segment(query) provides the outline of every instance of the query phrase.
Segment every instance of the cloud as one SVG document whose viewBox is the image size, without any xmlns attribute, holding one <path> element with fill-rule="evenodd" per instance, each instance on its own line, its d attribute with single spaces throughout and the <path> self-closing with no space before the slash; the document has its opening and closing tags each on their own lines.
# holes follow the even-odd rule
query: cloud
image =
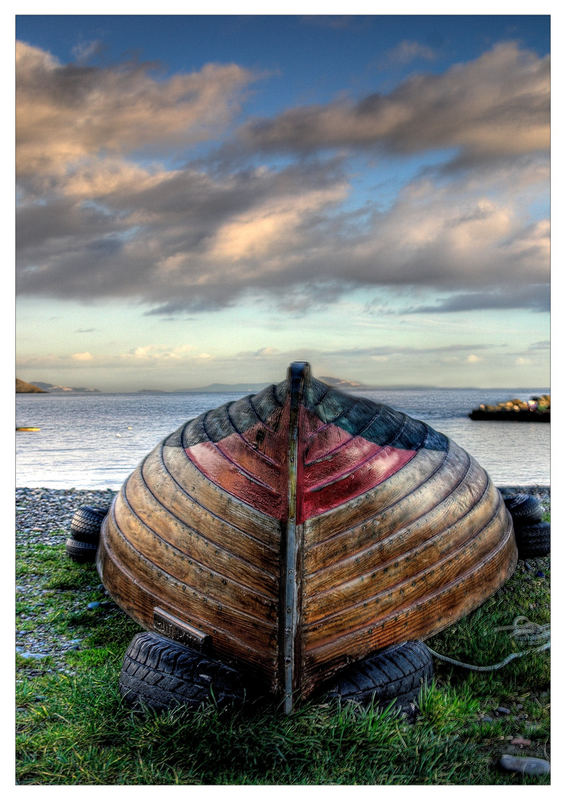
<svg viewBox="0 0 566 800">
<path fill-rule="evenodd" d="M 72 47 L 72 55 L 78 63 L 87 63 L 92 57 L 101 53 L 104 49 L 103 43 L 99 40 L 93 40 L 91 41 L 82 41 Z"/>
<path fill-rule="evenodd" d="M 546 284 L 536 284 L 516 285 L 510 284 L 504 287 L 495 287 L 486 291 L 459 293 L 444 299 L 433 305 L 414 306 L 404 309 L 402 313 L 414 314 L 425 313 L 442 313 L 497 309 L 527 309 L 541 312 L 550 310 L 550 286 Z"/>
<path fill-rule="evenodd" d="M 207 64 L 200 71 L 166 77 L 157 75 L 154 64 L 132 62 L 101 68 L 74 63 L 63 65 L 51 54 L 23 42 L 16 42 L 16 103 L 17 168 L 20 176 L 38 174 L 63 174 L 68 165 L 101 152 L 122 153 L 166 143 L 178 145 L 206 140 L 212 132 L 224 127 L 238 111 L 242 92 L 255 79 L 251 72 L 235 64 Z"/>
<path fill-rule="evenodd" d="M 75 368 L 84 364 L 92 368 L 110 368 L 125 369 L 142 367 L 149 368 L 164 366 L 173 366 L 210 360 L 214 358 L 211 354 L 199 351 L 193 344 L 183 344 L 172 348 L 164 345 L 147 344 L 136 347 L 124 352 L 119 352 L 112 355 L 92 354 L 88 352 L 59 355 L 49 354 L 41 356 L 20 357 L 17 362 L 18 368 L 26 369 L 31 368 L 50 368 L 55 367 L 59 369 Z"/>
<path fill-rule="evenodd" d="M 478 363 L 482 361 L 482 358 L 472 353 L 468 355 L 466 359 L 466 363 L 474 364 Z"/>
<path fill-rule="evenodd" d="M 155 311 L 161 315 L 188 308 L 219 307 L 233 302 L 249 288 L 278 288 L 297 278 L 302 250 L 313 248 L 330 224 L 322 214 L 345 198 L 349 186 L 333 164 L 303 166 L 278 171 L 264 168 L 243 171 L 217 179 L 192 169 L 140 175 L 134 182 L 127 176 L 106 183 L 92 164 L 89 179 L 98 188 L 85 203 L 82 192 L 74 198 L 63 178 L 59 189 L 46 204 L 24 204 L 17 213 L 18 288 L 22 293 L 83 299 L 127 297 L 156 305 Z"/>
<path fill-rule="evenodd" d="M 329 148 L 378 149 L 397 154 L 415 153 L 446 148 L 457 148 L 460 157 L 475 163 L 495 158 L 549 150 L 549 59 L 520 48 L 515 42 L 499 43 L 475 60 L 454 65 L 442 74 L 414 74 L 388 94 L 373 93 L 358 101 L 337 100 L 326 105 L 307 106 L 289 110 L 272 119 L 254 120 L 241 129 L 241 137 L 252 147 L 271 152 L 311 152 Z M 408 42 L 403 50 L 410 53 L 411 47 Z"/>
<path fill-rule="evenodd" d="M 404 313 L 430 313 L 484 308 L 545 308 L 549 267 L 549 222 L 529 222 L 528 204 L 544 184 L 545 173 L 529 162 L 497 171 L 481 180 L 469 176 L 437 182 L 425 176 L 405 186 L 390 209 L 361 216 L 339 210 L 351 190 L 340 161 L 314 161 L 281 169 L 255 168 L 214 176 L 190 166 L 176 170 L 134 167 L 106 161 L 77 169 L 70 177 L 56 179 L 41 203 L 24 202 L 17 212 L 18 291 L 25 294 L 80 299 L 126 298 L 149 305 L 159 316 L 231 305 L 250 292 L 268 298 L 293 314 L 332 303 L 347 289 L 359 287 L 428 287 L 448 296 L 435 305 L 409 307 Z"/>
<path fill-rule="evenodd" d="M 193 345 L 188 344 L 184 344 L 173 348 L 163 346 L 149 345 L 139 346 L 120 356 L 121 359 L 128 361 L 132 360 L 148 362 L 153 361 L 175 361 L 183 359 L 188 356 L 193 357 L 195 349 Z M 202 355 L 196 357 L 202 357 Z"/>
<path fill-rule="evenodd" d="M 430 47 L 415 41 L 403 40 L 394 48 L 385 53 L 383 59 L 383 63 L 401 65 L 405 65 L 416 59 L 421 59 L 429 61 L 435 60 L 436 54 L 434 50 Z"/>
<path fill-rule="evenodd" d="M 175 171 L 146 171 L 135 181 L 125 174 L 106 183 L 92 165 L 89 180 L 98 188 L 86 202 L 82 193 L 73 194 L 65 180 L 47 203 L 22 205 L 17 214 L 18 292 L 29 294 L 79 299 L 128 298 L 153 306 L 154 313 L 162 315 L 231 305 L 248 292 L 267 294 L 283 308 L 298 313 L 314 304 L 327 305 L 351 287 L 430 287 L 453 295 L 434 306 L 408 308 L 407 313 L 513 307 L 544 308 L 549 265 L 549 222 L 529 223 L 522 208 L 523 198 L 532 196 L 527 180 L 520 196 L 506 195 L 503 173 L 498 176 L 499 197 L 495 197 L 488 179 L 479 187 L 464 180 L 440 185 L 427 178 L 416 180 L 402 191 L 391 208 L 362 220 L 338 211 L 350 188 L 337 163 L 314 162 L 279 170 L 260 168 L 215 178 L 189 167 Z M 508 173 L 509 187 L 516 185 L 517 168 Z"/>
<path fill-rule="evenodd" d="M 312 114 L 314 144 L 327 141 L 366 145 L 372 140 L 391 148 L 417 149 L 422 125 L 422 148 L 433 146 L 433 126 L 441 127 L 468 158 L 482 156 L 475 168 L 451 172 L 425 172 L 406 185 L 389 207 L 348 208 L 353 182 L 345 156 L 301 158 L 284 166 L 257 166 L 242 154 L 221 166 L 206 159 L 175 167 L 158 160 L 133 161 L 139 147 L 163 145 L 175 137 L 193 144 L 230 121 L 253 74 L 235 65 L 208 65 L 198 72 L 157 79 L 147 63 L 101 68 L 59 64 L 50 54 L 22 43 L 18 47 L 18 135 L 17 288 L 21 294 L 85 301 L 126 300 L 141 304 L 145 313 L 166 316 L 230 306 L 247 297 L 297 315 L 330 304 L 351 288 L 379 289 L 386 309 L 388 292 L 432 290 L 439 296 L 438 304 L 391 305 L 392 313 L 429 313 L 494 308 L 545 308 L 549 269 L 549 222 L 532 222 L 531 205 L 548 189 L 548 165 L 543 155 L 526 153 L 525 118 L 531 114 L 532 130 L 541 130 L 547 84 L 546 61 L 511 44 L 500 45 L 473 62 L 457 65 L 441 75 L 414 76 L 385 97 L 286 112 L 268 123 L 290 143 L 301 131 L 283 123 L 305 114 L 304 142 Z M 246 127 L 248 145 L 269 149 L 269 137 L 253 140 L 259 128 Z M 515 155 L 492 163 L 487 156 L 502 152 L 504 138 Z M 493 150 L 479 134 L 482 124 L 499 142 Z M 499 113 L 516 127 L 513 137 L 497 123 Z M 509 118 L 501 109 L 517 109 Z"/>
<path fill-rule="evenodd" d="M 327 355 L 345 358 L 374 357 L 409 355 L 421 355 L 440 354 L 472 350 L 484 350 L 496 346 L 477 343 L 472 345 L 468 344 L 454 344 L 441 346 L 425 347 L 420 348 L 411 346 L 379 346 L 347 348 L 335 350 L 326 351 Z M 477 359 L 477 356 L 468 356 L 468 360 L 473 359 Z"/>
</svg>

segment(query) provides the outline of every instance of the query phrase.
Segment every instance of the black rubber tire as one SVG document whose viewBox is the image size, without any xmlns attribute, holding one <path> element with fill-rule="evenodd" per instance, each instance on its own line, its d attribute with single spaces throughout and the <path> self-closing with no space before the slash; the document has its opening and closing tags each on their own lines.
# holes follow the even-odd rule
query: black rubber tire
<svg viewBox="0 0 566 800">
<path fill-rule="evenodd" d="M 238 671 L 197 651 L 152 632 L 143 632 L 134 637 L 126 651 L 119 680 L 120 691 L 126 703 L 132 706 L 148 706 L 157 712 L 180 705 L 195 709 L 206 703 L 214 703 L 219 707 L 243 703 L 246 694 L 243 679 Z"/>
<path fill-rule="evenodd" d="M 430 682 L 433 675 L 433 663 L 431 655 L 425 645 L 419 641 L 410 641 L 386 648 L 371 655 L 344 670 L 334 679 L 334 683 L 327 692 L 327 697 L 333 700 L 354 702 L 365 705 L 373 701 L 382 706 L 387 705 L 393 701 L 402 708 L 417 698 L 423 683 Z"/>
<path fill-rule="evenodd" d="M 100 536 L 101 525 L 109 509 L 90 506 L 83 506 L 76 511 L 72 519 L 70 526 L 71 536 L 78 541 L 97 544 Z"/>
<path fill-rule="evenodd" d="M 526 525 L 530 525 L 541 521 L 543 512 L 542 507 L 538 499 L 532 495 L 521 493 L 510 496 L 504 499 L 505 504 L 511 515 L 513 520 L 514 527 L 520 527 Z"/>
<path fill-rule="evenodd" d="M 515 536 L 519 557 L 520 559 L 539 558 L 550 554 L 550 523 L 546 522 L 540 522 L 532 525 L 515 528 Z"/>
<path fill-rule="evenodd" d="M 71 559 L 79 563 L 83 563 L 94 562 L 96 558 L 97 544 L 75 540 L 74 538 L 68 538 L 66 542 L 66 553 Z"/>
</svg>

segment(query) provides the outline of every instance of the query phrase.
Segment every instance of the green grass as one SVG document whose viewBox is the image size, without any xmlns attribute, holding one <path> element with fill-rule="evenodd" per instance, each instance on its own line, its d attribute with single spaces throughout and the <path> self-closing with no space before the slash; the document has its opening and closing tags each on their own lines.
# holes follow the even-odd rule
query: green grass
<svg viewBox="0 0 566 800">
<path fill-rule="evenodd" d="M 548 777 L 531 778 L 500 771 L 496 764 L 502 752 L 549 757 L 549 651 L 517 659 L 498 672 L 474 673 L 435 661 L 436 681 L 422 693 L 416 718 L 413 722 L 392 709 L 336 707 L 320 701 L 306 703 L 288 718 L 263 704 L 236 711 L 219 712 L 214 706 L 192 713 L 180 709 L 160 715 L 135 713 L 122 703 L 117 686 L 124 651 L 139 627 L 112 604 L 88 610 L 88 602 L 105 600 L 94 565 L 77 565 L 65 556 L 64 545 L 28 544 L 18 549 L 16 583 L 36 589 L 18 595 L 18 630 L 39 630 L 48 643 L 46 659 L 16 658 L 17 731 L 16 740 L 18 784 L 231 784 L 367 784 L 548 784 Z M 549 558 L 520 564 L 512 579 L 476 612 L 428 642 L 435 650 L 478 665 L 495 663 L 517 647 L 507 635 L 493 630 L 521 615 L 541 624 L 549 621 Z M 518 736 L 532 742 L 522 750 L 510 741 Z M 81 639 L 77 649 L 63 650 L 62 642 Z M 495 712 L 500 705 L 509 709 L 509 715 Z"/>
</svg>

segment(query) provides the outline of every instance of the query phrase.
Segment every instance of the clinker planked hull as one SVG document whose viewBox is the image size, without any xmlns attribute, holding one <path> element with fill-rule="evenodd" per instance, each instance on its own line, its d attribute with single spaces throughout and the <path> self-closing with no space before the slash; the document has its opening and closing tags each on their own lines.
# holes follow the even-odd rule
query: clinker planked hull
<svg viewBox="0 0 566 800">
<path fill-rule="evenodd" d="M 312 378 L 307 364 L 292 364 L 286 381 L 191 420 L 158 445 L 125 481 L 104 522 L 97 557 L 98 568 L 106 588 L 127 613 L 144 626 L 242 663 L 262 678 L 273 693 L 283 697 L 286 710 L 345 665 L 389 644 L 430 636 L 473 610 L 500 587 L 515 568 L 517 553 L 510 515 L 485 470 L 462 448 L 426 424 L 370 400 L 341 393 Z"/>
</svg>

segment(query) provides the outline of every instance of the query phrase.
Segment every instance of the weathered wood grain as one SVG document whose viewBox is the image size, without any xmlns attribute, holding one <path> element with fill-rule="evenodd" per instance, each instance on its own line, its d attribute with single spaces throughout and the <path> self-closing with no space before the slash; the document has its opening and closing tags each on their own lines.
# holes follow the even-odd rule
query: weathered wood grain
<svg viewBox="0 0 566 800">
<path fill-rule="evenodd" d="M 339 637 L 356 627 L 368 625 L 372 622 L 377 622 L 393 608 L 400 608 L 418 601 L 420 597 L 455 581 L 458 575 L 464 573 L 490 553 L 499 542 L 499 533 L 505 510 L 498 507 L 494 515 L 478 533 L 464 529 L 463 536 L 457 537 L 449 530 L 450 542 L 448 552 L 440 555 L 438 546 L 417 554 L 395 560 L 368 579 L 363 576 L 340 586 L 324 597 L 310 597 L 310 606 L 305 609 L 304 633 L 313 645 L 329 636 Z M 430 562 L 430 556 L 438 556 Z"/>
<path fill-rule="evenodd" d="M 497 546 L 486 558 L 440 590 L 424 595 L 409 607 L 391 611 L 386 618 L 354 629 L 338 638 L 329 637 L 314 644 L 305 636 L 304 695 L 308 696 L 319 680 L 321 673 L 328 677 L 343 667 L 345 663 L 363 658 L 366 653 L 386 647 L 396 642 L 429 637 L 449 626 L 478 607 L 510 577 L 516 565 L 517 551 L 510 521 L 509 526 Z"/>
<path fill-rule="evenodd" d="M 205 550 L 202 555 L 196 547 L 191 548 L 190 555 L 158 534 L 142 521 L 132 508 L 122 491 L 117 495 L 113 513 L 117 531 L 128 543 L 130 548 L 153 564 L 157 570 L 162 569 L 187 586 L 213 601 L 226 604 L 254 616 L 260 624 L 266 619 L 275 621 L 279 597 L 274 593 L 270 596 L 265 594 L 233 577 L 229 577 L 210 563 L 216 560 L 209 557 Z M 130 550 L 125 550 L 126 559 L 132 560 Z"/>
<path fill-rule="evenodd" d="M 272 597 L 278 597 L 279 580 L 276 571 L 278 563 L 278 553 L 257 544 L 250 544 L 247 536 L 240 538 L 233 526 L 212 514 L 196 503 L 185 503 L 181 497 L 180 504 L 185 517 L 185 522 L 175 515 L 175 504 L 168 506 L 162 503 L 166 493 L 161 493 L 161 500 L 157 499 L 144 481 L 138 467 L 124 485 L 123 490 L 136 514 L 156 535 L 176 546 L 189 557 L 197 558 L 207 566 L 215 568 L 228 578 L 239 580 L 251 588 Z M 254 560 L 247 560 L 249 554 Z"/>
<path fill-rule="evenodd" d="M 165 505 L 172 509 L 178 518 L 190 525 L 196 515 L 201 516 L 200 508 L 204 510 L 206 517 L 199 529 L 205 531 L 216 526 L 211 517 L 227 523 L 232 531 L 227 540 L 234 551 L 251 560 L 263 549 L 276 554 L 279 550 L 281 530 L 280 522 L 247 506 L 215 485 L 199 471 L 182 450 L 175 448 L 156 448 L 143 464 L 142 475 L 152 493 Z M 228 533 L 224 527 L 224 537 Z"/>
<path fill-rule="evenodd" d="M 416 576 L 420 570 L 440 564 L 445 556 L 472 538 L 490 522 L 500 507 L 499 494 L 486 488 L 483 493 L 485 501 L 477 504 L 459 516 L 452 512 L 445 516 L 435 508 L 412 524 L 404 527 L 367 549 L 311 576 L 305 581 L 308 589 L 304 599 L 304 621 L 315 619 L 329 608 L 337 608 L 338 596 L 345 592 L 352 603 L 367 597 L 371 587 L 376 591 L 392 585 L 405 575 Z M 496 525 L 497 534 L 500 528 Z"/>
<path fill-rule="evenodd" d="M 434 504 L 446 489 L 444 466 L 461 472 L 467 465 L 466 457 L 459 451 L 431 451 L 419 450 L 408 468 L 402 469 L 383 483 L 334 511 L 326 512 L 306 521 L 305 530 L 305 568 L 310 574 L 329 561 L 342 555 L 355 552 L 374 539 L 376 525 L 383 529 L 383 535 L 395 528 L 396 516 L 389 524 L 389 513 L 403 515 L 408 514 L 410 519 L 416 518 L 425 509 Z"/>
<path fill-rule="evenodd" d="M 143 582 L 135 569 L 131 569 L 129 564 L 119 560 L 109 543 L 109 537 L 107 534 L 100 542 L 97 558 L 97 567 L 106 587 L 121 608 L 147 630 L 154 630 L 154 608 L 161 608 L 191 625 L 184 596 L 180 593 L 175 604 L 161 596 L 161 587 L 154 585 L 153 580 L 148 584 Z M 231 631 L 209 626 L 208 632 L 214 641 L 214 651 L 218 656 L 233 659 L 249 666 L 263 678 L 273 691 L 277 691 L 277 670 L 278 652 L 277 643 L 273 642 L 266 651 L 259 650 L 240 639 Z M 103 528 L 109 524 L 105 521 Z"/>
</svg>

